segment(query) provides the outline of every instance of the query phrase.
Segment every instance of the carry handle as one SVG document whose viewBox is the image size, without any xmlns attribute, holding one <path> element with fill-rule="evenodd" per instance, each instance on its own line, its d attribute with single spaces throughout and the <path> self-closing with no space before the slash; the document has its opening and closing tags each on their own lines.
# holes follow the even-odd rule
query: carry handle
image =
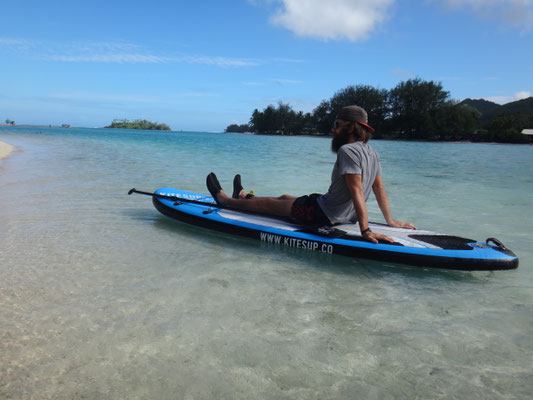
<svg viewBox="0 0 533 400">
<path fill-rule="evenodd" d="M 504 250 L 508 250 L 507 249 L 503 243 L 497 239 L 495 238 L 488 238 L 486 241 L 487 245 L 488 244 L 491 242 L 495 244 L 497 246 Z"/>
</svg>

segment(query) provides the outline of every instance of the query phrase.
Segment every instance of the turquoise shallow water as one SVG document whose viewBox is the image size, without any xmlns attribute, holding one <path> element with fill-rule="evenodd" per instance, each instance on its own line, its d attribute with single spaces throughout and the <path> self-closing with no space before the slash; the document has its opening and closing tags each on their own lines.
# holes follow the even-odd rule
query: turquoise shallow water
<svg viewBox="0 0 533 400">
<path fill-rule="evenodd" d="M 394 216 L 415 223 L 418 227 L 481 239 L 497 236 L 521 258 L 517 271 L 465 273 L 421 269 L 312 253 L 227 236 L 176 223 L 158 214 L 147 197 L 126 195 L 131 186 L 150 191 L 165 185 L 205 193 L 205 177 L 212 169 L 229 190 L 234 173 L 242 173 L 244 185 L 259 194 L 304 193 L 326 191 L 334 159 L 326 138 L 252 136 L 210 133 L 118 131 L 93 129 L 0 129 L 0 139 L 17 147 L 0 165 L 0 399 L 35 398 L 214 399 L 227 398 L 295 399 L 392 398 L 528 399 L 533 389 L 533 252 L 531 248 L 533 192 L 533 146 L 455 143 L 371 142 L 379 152 Z M 382 220 L 373 200 L 369 207 L 372 220 Z"/>
</svg>

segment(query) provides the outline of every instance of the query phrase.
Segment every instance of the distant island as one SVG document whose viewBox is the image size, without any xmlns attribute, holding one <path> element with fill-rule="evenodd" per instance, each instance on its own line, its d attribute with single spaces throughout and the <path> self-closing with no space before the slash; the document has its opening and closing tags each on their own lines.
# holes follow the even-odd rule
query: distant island
<svg viewBox="0 0 533 400">
<path fill-rule="evenodd" d="M 118 120 L 120 119 L 116 119 L 108 126 L 103 127 L 105 128 L 128 129 L 154 130 L 166 130 L 170 131 L 171 130 L 169 126 L 165 124 L 160 124 L 145 120 L 139 120 L 130 121 L 126 119 Z"/>
<path fill-rule="evenodd" d="M 533 143 L 533 135 L 521 133 L 533 128 L 533 97 L 528 98 L 501 105 L 484 100 L 467 99 L 460 102 L 450 99 L 450 93 L 444 90 L 441 83 L 416 78 L 401 82 L 391 90 L 377 88 L 367 85 L 350 86 L 338 91 L 328 100 L 324 100 L 310 113 L 297 112 L 288 104 L 279 101 L 278 106 L 270 105 L 261 111 L 255 108 L 247 124 L 231 124 L 226 128 L 226 132 L 284 135 L 313 135 L 320 136 L 329 134 L 339 110 L 346 105 L 359 105 L 367 110 L 369 117 L 369 124 L 377 130 L 372 136 L 377 139 L 443 141 L 497 142 L 504 143 Z"/>
</svg>

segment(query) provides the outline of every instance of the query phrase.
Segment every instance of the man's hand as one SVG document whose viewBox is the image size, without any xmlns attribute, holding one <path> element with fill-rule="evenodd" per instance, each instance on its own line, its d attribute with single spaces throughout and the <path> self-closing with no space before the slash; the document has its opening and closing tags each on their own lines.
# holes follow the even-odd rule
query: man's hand
<svg viewBox="0 0 533 400">
<path fill-rule="evenodd" d="M 413 225 L 409 223 L 396 220 L 392 219 L 388 224 L 390 227 L 401 228 L 411 229 L 416 230 L 417 228 Z"/>
<path fill-rule="evenodd" d="M 391 238 L 385 235 L 380 234 L 372 232 L 373 231 L 367 231 L 362 234 L 363 238 L 368 241 L 376 244 L 380 241 L 384 241 L 390 243 L 394 243 L 395 241 Z"/>
</svg>

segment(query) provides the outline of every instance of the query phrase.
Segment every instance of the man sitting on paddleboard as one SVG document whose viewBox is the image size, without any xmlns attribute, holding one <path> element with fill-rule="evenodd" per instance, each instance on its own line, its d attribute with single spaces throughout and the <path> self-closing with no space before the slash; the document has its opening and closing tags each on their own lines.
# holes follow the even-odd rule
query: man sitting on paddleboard
<svg viewBox="0 0 533 400">
<path fill-rule="evenodd" d="M 208 190 L 218 204 L 265 214 L 288 217 L 300 224 L 320 226 L 330 226 L 341 223 L 359 223 L 362 237 L 375 244 L 379 241 L 394 242 L 392 238 L 372 232 L 369 226 L 366 202 L 372 189 L 388 226 L 394 227 L 416 229 L 412 224 L 392 219 L 388 197 L 381 176 L 381 168 L 378 154 L 370 146 L 368 142 L 374 129 L 368 125 L 367 113 L 363 108 L 356 106 L 349 106 L 341 109 L 337 116 L 332 130 L 333 134 L 331 148 L 338 156 L 332 173 L 331 184 L 327 193 L 323 195 L 315 194 L 298 197 L 285 194 L 279 197 L 261 197 L 248 195 L 241 186 L 240 175 L 235 176 L 233 197 L 229 197 L 222 189 L 215 174 L 210 172 L 206 180 Z"/>
</svg>

